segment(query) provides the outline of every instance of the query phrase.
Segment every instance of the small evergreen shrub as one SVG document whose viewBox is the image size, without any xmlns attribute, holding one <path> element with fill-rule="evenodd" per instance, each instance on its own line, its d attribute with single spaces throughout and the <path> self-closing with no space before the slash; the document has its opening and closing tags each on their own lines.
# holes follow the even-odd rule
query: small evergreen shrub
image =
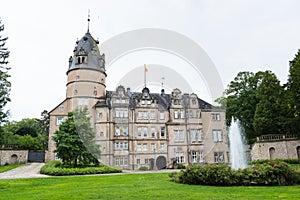
<svg viewBox="0 0 300 200">
<path fill-rule="evenodd" d="M 185 169 L 186 168 L 185 165 L 184 165 L 181 163 L 179 163 L 176 168 L 179 169 Z"/>
<path fill-rule="evenodd" d="M 118 168 L 104 165 L 102 164 L 93 166 L 83 167 L 84 166 L 73 168 L 75 167 L 67 167 L 62 165 L 60 161 L 51 161 L 47 163 L 46 163 L 41 169 L 40 173 L 44 174 L 57 176 L 74 175 L 96 174 L 116 173 L 122 172 L 122 170 Z"/>
<path fill-rule="evenodd" d="M 141 171 L 148 171 L 148 167 L 146 166 L 142 166 L 138 169 Z"/>
<path fill-rule="evenodd" d="M 169 175 L 175 182 L 187 184 L 202 185 L 234 186 L 263 185 L 268 185 L 272 186 L 281 185 L 293 185 L 299 182 L 299 174 L 291 166 L 284 162 L 269 161 L 269 163 L 257 164 L 252 167 L 244 169 L 234 170 L 227 164 L 222 164 L 202 165 L 196 164 L 187 166 L 185 170 L 181 170 L 181 172 L 173 173 Z"/>
</svg>

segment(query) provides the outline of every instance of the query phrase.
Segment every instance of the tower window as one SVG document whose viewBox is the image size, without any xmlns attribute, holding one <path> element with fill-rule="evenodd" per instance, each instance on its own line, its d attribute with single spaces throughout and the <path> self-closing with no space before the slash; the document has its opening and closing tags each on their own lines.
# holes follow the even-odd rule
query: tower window
<svg viewBox="0 0 300 200">
<path fill-rule="evenodd" d="M 80 62 L 81 60 L 79 56 L 77 59 L 77 64 L 78 64 L 82 63 Z"/>
<path fill-rule="evenodd" d="M 76 88 L 74 91 L 74 95 L 77 95 L 78 94 L 78 90 Z"/>
</svg>

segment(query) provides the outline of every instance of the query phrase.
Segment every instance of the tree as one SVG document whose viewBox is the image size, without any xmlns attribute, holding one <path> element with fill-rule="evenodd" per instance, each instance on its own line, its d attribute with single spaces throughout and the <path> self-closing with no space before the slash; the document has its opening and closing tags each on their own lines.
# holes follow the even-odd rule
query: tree
<svg viewBox="0 0 300 200">
<path fill-rule="evenodd" d="M 8 72 L 10 68 L 6 65 L 8 64 L 7 58 L 8 59 L 10 53 L 6 47 L 5 46 L 8 37 L 3 37 L 0 33 L 0 125 L 4 122 L 8 121 L 7 120 L 8 115 L 8 111 L 5 111 L 4 108 L 6 105 L 10 100 L 9 96 L 10 92 L 11 84 L 8 79 L 9 79 L 10 75 L 9 76 Z M 2 23 L 1 18 L 0 21 L 0 31 L 1 33 L 4 29 L 4 25 Z"/>
<path fill-rule="evenodd" d="M 79 110 L 78 109 L 73 112 L 68 113 L 68 119 L 61 124 L 58 131 L 55 132 L 53 139 L 56 144 L 56 148 L 55 152 L 62 161 L 65 164 L 77 166 L 78 162 L 84 165 L 93 164 L 98 164 L 99 162 L 101 152 L 99 146 L 93 142 L 95 134 L 91 126 L 90 119 L 88 116 L 88 112 L 87 108 L 83 108 L 85 109 Z"/>
<path fill-rule="evenodd" d="M 258 101 L 255 112 L 253 123 L 254 129 L 257 135 L 274 134 L 279 134 L 283 133 L 283 126 L 285 119 L 284 113 L 286 110 L 284 106 L 285 102 L 283 100 L 284 94 L 284 90 L 280 83 L 275 74 L 269 71 L 266 71 L 263 79 L 257 90 L 256 97 Z"/>
<path fill-rule="evenodd" d="M 226 125 L 230 126 L 232 118 L 237 119 L 241 122 L 240 123 L 244 130 L 247 141 L 248 140 L 257 136 L 253 126 L 253 122 L 257 103 L 258 103 L 257 94 L 257 90 L 264 76 L 265 72 L 258 72 L 254 74 L 253 72 L 249 72 L 245 71 L 246 72 L 239 72 L 232 82 L 231 81 L 224 93 L 225 97 L 220 98 L 215 101 L 220 103 L 223 108 L 226 108 Z"/>
<path fill-rule="evenodd" d="M 295 58 L 288 64 L 290 65 L 289 74 L 288 80 L 286 85 L 287 91 L 288 114 L 287 121 L 286 130 L 288 134 L 296 134 L 300 137 L 300 50 L 298 50 L 298 52 L 295 56 Z"/>
</svg>

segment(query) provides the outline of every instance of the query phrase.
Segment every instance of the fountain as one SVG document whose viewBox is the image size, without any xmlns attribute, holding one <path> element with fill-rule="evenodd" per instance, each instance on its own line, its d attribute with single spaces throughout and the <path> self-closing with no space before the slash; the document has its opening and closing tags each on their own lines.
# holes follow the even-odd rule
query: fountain
<svg viewBox="0 0 300 200">
<path fill-rule="evenodd" d="M 231 125 L 229 129 L 229 135 L 230 151 L 231 165 L 232 169 L 243 169 L 247 167 L 247 162 L 244 148 L 244 144 L 242 135 L 239 124 L 239 121 L 237 120 L 232 119 L 232 121 Z"/>
</svg>

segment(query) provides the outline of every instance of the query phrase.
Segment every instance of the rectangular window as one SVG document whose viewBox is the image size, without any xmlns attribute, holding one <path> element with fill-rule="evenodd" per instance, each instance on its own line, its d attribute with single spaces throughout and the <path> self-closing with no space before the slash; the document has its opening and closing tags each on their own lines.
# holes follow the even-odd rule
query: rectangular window
<svg viewBox="0 0 300 200">
<path fill-rule="evenodd" d="M 56 125 L 61 125 L 61 124 L 63 121 L 63 117 L 57 117 Z"/>
<path fill-rule="evenodd" d="M 190 118 L 193 118 L 193 112 L 194 111 L 190 110 L 189 115 Z"/>
<path fill-rule="evenodd" d="M 148 131 L 146 126 L 145 128 L 144 126 L 144 137 L 148 137 L 148 135 L 147 131 Z"/>
<path fill-rule="evenodd" d="M 204 160 L 203 151 L 200 151 L 199 154 L 199 161 L 200 163 L 204 163 Z"/>
<path fill-rule="evenodd" d="M 174 138 L 175 142 L 180 142 L 184 141 L 184 139 L 183 130 L 174 130 Z"/>
<path fill-rule="evenodd" d="M 124 162 L 123 162 L 126 167 L 128 164 L 128 158 L 123 158 Z"/>
<path fill-rule="evenodd" d="M 142 117 L 143 113 L 139 111 L 138 114 L 138 119 L 142 119 L 143 115 Z"/>
<path fill-rule="evenodd" d="M 191 141 L 194 142 L 196 141 L 196 134 L 194 129 L 191 129 L 190 132 L 191 137 L 190 135 L 191 138 Z"/>
<path fill-rule="evenodd" d="M 151 129 L 151 137 L 154 138 L 155 138 L 155 128 L 153 126 Z"/>
<path fill-rule="evenodd" d="M 155 151 L 156 150 L 155 145 L 155 143 L 151 143 L 151 151 Z"/>
<path fill-rule="evenodd" d="M 163 151 L 164 149 L 164 145 L 165 147 L 164 143 L 160 143 L 160 150 Z"/>
<path fill-rule="evenodd" d="M 179 141 L 179 131 L 178 130 L 174 130 L 174 139 L 175 143 L 177 141 Z"/>
<path fill-rule="evenodd" d="M 143 151 L 147 151 L 147 144 L 145 142 L 143 145 Z"/>
<path fill-rule="evenodd" d="M 120 142 L 120 143 L 119 147 L 121 151 L 123 148 L 123 142 Z"/>
<path fill-rule="evenodd" d="M 183 130 L 180 130 L 179 133 L 179 141 L 184 141 L 184 137 Z"/>
<path fill-rule="evenodd" d="M 145 159 L 145 164 L 148 164 L 148 159 Z"/>
<path fill-rule="evenodd" d="M 123 128 L 123 135 L 126 136 L 128 135 L 128 127 L 126 126 L 124 127 Z"/>
<path fill-rule="evenodd" d="M 145 111 L 144 114 L 144 119 L 148 119 L 148 112 Z"/>
<path fill-rule="evenodd" d="M 117 166 L 121 165 L 119 163 L 119 158 L 115 158 L 115 165 Z"/>
<path fill-rule="evenodd" d="M 124 150 L 128 150 L 128 143 L 126 142 L 124 142 L 123 150 L 124 148 Z"/>
<path fill-rule="evenodd" d="M 115 150 L 119 150 L 119 142 L 116 142 L 115 145 Z"/>
<path fill-rule="evenodd" d="M 198 142 L 202 141 L 202 130 L 201 129 L 197 129 L 196 131 L 197 141 L 200 141 Z"/>
<path fill-rule="evenodd" d="M 164 120 L 164 112 L 160 112 L 160 120 Z"/>
<path fill-rule="evenodd" d="M 115 112 L 115 117 L 118 117 L 116 118 L 120 117 L 120 112 L 121 111 L 117 110 Z"/>
<path fill-rule="evenodd" d="M 183 154 L 179 154 L 181 155 L 176 156 L 176 161 L 179 163 L 184 163 L 185 161 L 184 155 Z"/>
<path fill-rule="evenodd" d="M 223 163 L 224 161 L 224 156 L 223 152 L 215 152 L 214 155 L 214 159 L 215 163 Z"/>
<path fill-rule="evenodd" d="M 197 152 L 194 152 L 193 150 L 192 155 L 192 162 L 195 163 L 197 162 Z"/>
<path fill-rule="evenodd" d="M 161 137 L 164 138 L 165 136 L 165 127 L 161 127 Z"/>
<path fill-rule="evenodd" d="M 123 166 L 123 158 L 119 158 L 120 164 L 120 166 Z"/>
<path fill-rule="evenodd" d="M 142 133 L 142 128 L 140 127 L 138 127 L 138 137 L 141 137 Z"/>
<path fill-rule="evenodd" d="M 220 130 L 214 130 L 212 131 L 213 137 L 213 141 L 216 142 L 222 142 L 223 141 L 222 136 L 222 131 Z"/>
<path fill-rule="evenodd" d="M 115 134 L 116 136 L 120 136 L 120 127 L 115 127 Z"/>
<path fill-rule="evenodd" d="M 150 114 L 150 119 L 153 119 L 151 120 L 155 119 L 155 112 L 151 111 Z"/>
<path fill-rule="evenodd" d="M 128 115 L 128 110 L 125 110 L 124 113 L 124 117 L 126 117 L 127 119 Z"/>
<path fill-rule="evenodd" d="M 212 113 L 211 116 L 212 120 L 216 121 L 220 121 L 220 114 L 218 113 Z"/>
<path fill-rule="evenodd" d="M 137 151 L 140 152 L 141 150 L 141 144 L 137 144 Z"/>
<path fill-rule="evenodd" d="M 140 159 L 137 159 L 137 164 L 140 164 Z"/>
<path fill-rule="evenodd" d="M 177 119 L 178 119 L 178 111 L 176 109 L 174 112 L 174 118 Z"/>
<path fill-rule="evenodd" d="M 147 100 L 147 104 L 150 105 L 151 105 L 151 101 L 149 100 Z"/>
<path fill-rule="evenodd" d="M 183 119 L 185 118 L 185 112 L 186 111 L 182 110 L 180 112 L 180 118 Z"/>
<path fill-rule="evenodd" d="M 201 113 L 202 112 L 198 111 L 196 113 L 196 118 L 201 118 Z"/>
</svg>

